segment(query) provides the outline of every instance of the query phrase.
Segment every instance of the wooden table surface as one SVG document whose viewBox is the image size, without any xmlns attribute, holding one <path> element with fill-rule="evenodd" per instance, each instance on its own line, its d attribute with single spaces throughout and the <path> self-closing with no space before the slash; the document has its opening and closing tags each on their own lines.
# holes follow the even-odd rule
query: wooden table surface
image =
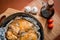
<svg viewBox="0 0 60 40">
<path fill-rule="evenodd" d="M 44 17 L 39 16 L 40 10 L 42 6 L 42 4 L 40 2 L 42 1 L 38 0 L 34 0 L 27 5 L 28 6 L 32 6 L 30 7 L 36 6 L 39 10 L 37 14 L 38 15 L 32 15 L 35 17 L 40 21 L 43 27 L 44 33 L 44 40 L 54 40 L 54 38 L 56 38 L 59 34 L 60 36 L 60 18 L 58 16 L 56 10 L 54 16 L 51 18 L 55 21 L 53 22 L 54 26 L 52 30 L 48 30 L 46 22 L 46 19 L 42 18 Z M 0 15 L 1 18 L 3 15 L 6 15 L 7 17 L 12 14 L 17 12 L 21 12 L 18 10 L 10 8 L 8 8 L 4 13 Z M 21 11 L 24 11 L 24 7 L 23 9 Z M 38 2 L 38 3 L 37 4 L 37 2 Z"/>
</svg>

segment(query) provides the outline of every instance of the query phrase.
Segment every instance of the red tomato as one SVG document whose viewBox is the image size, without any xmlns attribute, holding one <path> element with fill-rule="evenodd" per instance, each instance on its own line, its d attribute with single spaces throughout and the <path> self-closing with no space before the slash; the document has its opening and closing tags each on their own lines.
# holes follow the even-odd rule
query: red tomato
<svg viewBox="0 0 60 40">
<path fill-rule="evenodd" d="M 53 24 L 48 24 L 48 28 L 51 29 L 53 28 Z"/>
<path fill-rule="evenodd" d="M 52 23 L 53 21 L 54 20 L 50 19 L 49 18 L 48 23 Z"/>
</svg>

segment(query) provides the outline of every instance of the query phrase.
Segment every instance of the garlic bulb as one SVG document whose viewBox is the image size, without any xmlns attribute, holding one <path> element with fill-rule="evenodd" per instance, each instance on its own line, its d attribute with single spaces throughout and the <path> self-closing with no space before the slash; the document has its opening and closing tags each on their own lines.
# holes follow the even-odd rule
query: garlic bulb
<svg viewBox="0 0 60 40">
<path fill-rule="evenodd" d="M 31 7 L 30 6 L 26 6 L 24 11 L 28 13 L 31 12 Z"/>
</svg>

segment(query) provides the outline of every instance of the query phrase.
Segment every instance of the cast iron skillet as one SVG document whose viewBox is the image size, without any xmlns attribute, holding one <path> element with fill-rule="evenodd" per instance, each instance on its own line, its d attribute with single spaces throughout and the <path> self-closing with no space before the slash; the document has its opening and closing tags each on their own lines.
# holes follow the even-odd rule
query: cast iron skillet
<svg viewBox="0 0 60 40">
<path fill-rule="evenodd" d="M 34 19 L 37 23 L 37 25 L 41 28 L 38 30 L 40 34 L 41 35 L 40 40 L 43 40 L 44 39 L 44 35 L 42 26 L 40 22 L 34 17 L 32 15 L 21 12 L 17 13 L 16 13 L 9 16 L 3 21 L 1 27 L 6 27 L 7 24 L 16 17 L 18 16 L 19 17 L 29 17 Z"/>
</svg>

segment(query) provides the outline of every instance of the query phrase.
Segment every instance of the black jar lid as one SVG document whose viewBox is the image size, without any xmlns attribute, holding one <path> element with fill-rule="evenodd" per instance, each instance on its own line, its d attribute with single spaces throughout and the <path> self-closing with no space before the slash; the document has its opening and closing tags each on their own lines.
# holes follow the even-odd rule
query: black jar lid
<svg viewBox="0 0 60 40">
<path fill-rule="evenodd" d="M 47 18 L 45 19 L 50 19 L 54 14 L 54 8 L 47 9 L 44 7 L 42 7 L 40 12 L 42 17 Z"/>
</svg>

